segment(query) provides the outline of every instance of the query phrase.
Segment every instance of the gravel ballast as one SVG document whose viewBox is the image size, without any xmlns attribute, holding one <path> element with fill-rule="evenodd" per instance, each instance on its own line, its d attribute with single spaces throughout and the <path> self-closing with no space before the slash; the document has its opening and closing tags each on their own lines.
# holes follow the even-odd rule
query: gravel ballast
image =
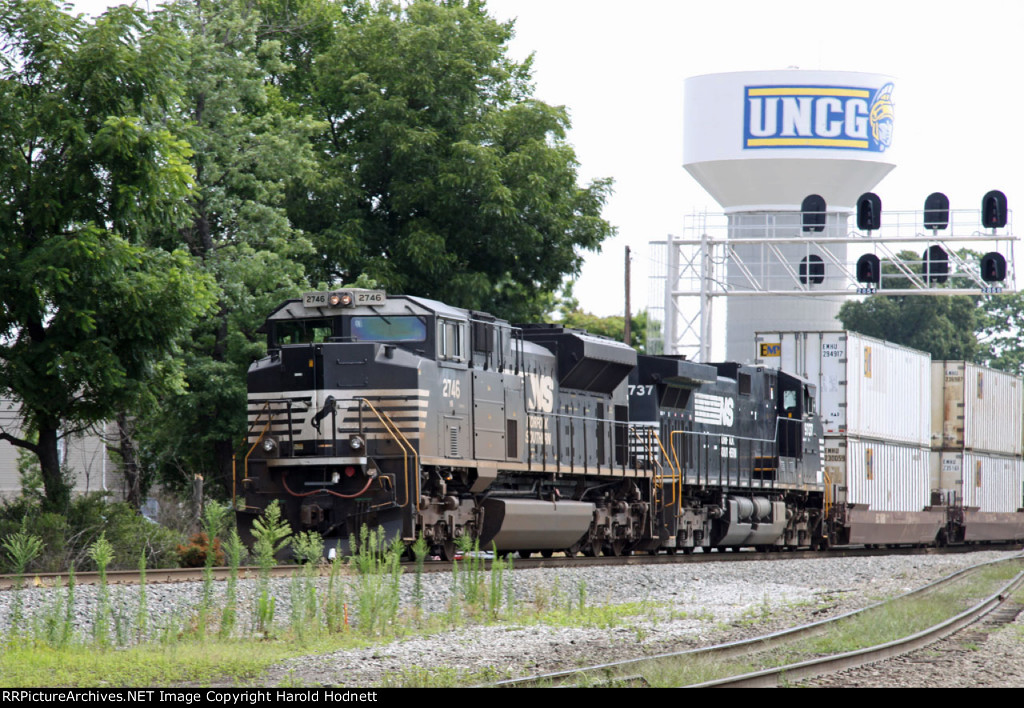
<svg viewBox="0 0 1024 708">
<path fill-rule="evenodd" d="M 843 613 L 910 590 L 976 563 L 1016 555 L 1007 551 L 964 554 L 757 561 L 547 569 L 517 569 L 509 575 L 523 621 L 508 620 L 484 626 L 464 625 L 428 636 L 414 636 L 372 647 L 293 659 L 273 668 L 253 685 L 376 686 L 416 674 L 444 671 L 447 676 L 523 676 L 708 645 L 765 633 Z M 193 617 L 202 597 L 201 583 L 147 585 L 148 622 L 154 633 Z M 524 621 L 538 609 L 578 605 L 582 596 L 589 607 L 638 602 L 637 614 L 606 620 L 602 626 L 578 627 L 554 626 Z M 425 613 L 445 613 L 452 595 L 450 573 L 433 573 L 421 575 Z M 79 635 L 89 636 L 96 606 L 97 587 L 79 585 L 75 590 L 74 624 Z M 111 587 L 112 607 L 125 623 L 133 620 L 138 606 L 138 587 Z M 245 579 L 239 583 L 239 628 L 251 629 L 257 582 Z M 29 587 L 21 593 L 26 615 L 39 615 L 54 602 L 54 591 Z M 273 580 L 277 621 L 286 627 L 290 614 L 291 580 Z M 0 592 L 0 621 L 7 632 L 13 592 Z M 402 605 L 413 606 L 413 576 L 402 577 Z M 1024 675 L 1024 651 L 1017 653 L 1016 676 Z M 226 583 L 218 582 L 214 593 L 222 599 Z M 1019 632 L 1007 640 L 1024 644 Z"/>
</svg>

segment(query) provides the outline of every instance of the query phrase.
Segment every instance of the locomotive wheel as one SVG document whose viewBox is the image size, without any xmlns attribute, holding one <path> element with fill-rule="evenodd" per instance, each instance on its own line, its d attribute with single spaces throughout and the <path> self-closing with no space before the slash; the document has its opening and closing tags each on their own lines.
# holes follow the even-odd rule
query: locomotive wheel
<svg viewBox="0 0 1024 708">
<path fill-rule="evenodd" d="M 546 559 L 550 559 L 553 555 L 554 551 L 551 549 L 545 549 L 540 552 L 542 557 Z"/>
<path fill-rule="evenodd" d="M 682 547 L 682 552 L 686 555 L 690 555 L 694 553 L 695 548 L 692 546 L 686 546 Z"/>
<path fill-rule="evenodd" d="M 439 554 L 442 560 L 445 561 L 450 562 L 455 560 L 456 550 L 456 545 L 454 539 L 447 539 L 439 544 Z"/>
<path fill-rule="evenodd" d="M 518 553 L 519 557 L 523 559 L 528 559 L 532 556 L 532 551 L 528 550 L 519 550 Z"/>
<path fill-rule="evenodd" d="M 604 555 L 617 557 L 625 555 L 625 548 L 626 542 L 622 539 L 616 539 L 607 544 L 604 545 L 603 549 Z"/>
<path fill-rule="evenodd" d="M 588 542 L 581 547 L 582 554 L 586 557 L 594 557 L 598 554 L 592 543 Z"/>
</svg>

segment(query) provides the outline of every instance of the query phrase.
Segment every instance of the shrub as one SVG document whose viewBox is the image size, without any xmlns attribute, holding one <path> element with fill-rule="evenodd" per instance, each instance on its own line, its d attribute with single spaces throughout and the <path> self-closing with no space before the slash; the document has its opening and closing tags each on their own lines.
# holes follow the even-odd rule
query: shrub
<svg viewBox="0 0 1024 708">
<path fill-rule="evenodd" d="M 13 500 L 0 502 L 0 538 L 21 531 L 42 539 L 42 551 L 29 565 L 25 572 L 65 572 L 73 563 L 78 570 L 95 570 L 95 562 L 88 556 L 88 548 L 102 536 L 111 544 L 113 554 L 109 569 L 132 569 L 138 566 L 140 555 L 145 555 L 148 567 L 175 567 L 178 559 L 176 548 L 185 541 L 184 535 L 148 521 L 125 503 L 109 501 L 108 493 L 92 493 L 72 498 L 65 515 L 43 511 L 40 500 L 27 495 Z M 14 569 L 7 557 L 0 557 L 0 573 L 11 573 Z"/>
<path fill-rule="evenodd" d="M 193 535 L 187 544 L 177 545 L 177 553 L 180 567 L 196 568 L 205 566 L 210 555 L 210 544 L 206 532 L 200 532 Z M 215 538 L 213 544 L 212 565 L 221 566 L 225 565 L 225 554 L 221 547 L 220 539 Z"/>
</svg>

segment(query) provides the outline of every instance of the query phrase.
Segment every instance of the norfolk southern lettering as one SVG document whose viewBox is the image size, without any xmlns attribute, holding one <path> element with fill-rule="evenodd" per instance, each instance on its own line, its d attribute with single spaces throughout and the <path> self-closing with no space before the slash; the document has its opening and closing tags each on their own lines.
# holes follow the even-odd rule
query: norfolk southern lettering
<svg viewBox="0 0 1024 708">
<path fill-rule="evenodd" d="M 889 83 L 877 90 L 853 87 L 813 86 L 752 86 L 745 89 L 744 149 L 779 148 L 819 148 L 860 150 L 883 153 L 892 143 L 894 113 L 893 84 Z"/>
</svg>

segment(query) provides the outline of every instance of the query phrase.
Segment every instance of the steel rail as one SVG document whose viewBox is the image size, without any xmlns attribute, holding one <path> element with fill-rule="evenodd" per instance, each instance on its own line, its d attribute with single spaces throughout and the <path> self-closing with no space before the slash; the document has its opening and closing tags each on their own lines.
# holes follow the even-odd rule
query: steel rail
<svg viewBox="0 0 1024 708">
<path fill-rule="evenodd" d="M 954 545 L 943 548 L 918 548 L 910 547 L 869 549 L 861 547 L 847 548 L 833 548 L 827 551 L 813 551 L 806 549 L 767 552 L 753 551 L 699 552 L 689 555 L 637 553 L 629 556 L 562 557 L 521 559 L 517 557 L 514 562 L 514 569 L 591 567 L 596 566 L 636 566 L 666 564 L 703 563 L 843 558 L 900 555 L 933 555 L 969 553 L 975 551 L 1006 551 L 1023 549 L 1019 543 L 980 545 Z M 203 568 L 154 568 L 146 570 L 146 583 L 202 582 Z M 23 579 L 23 587 L 54 587 L 68 582 L 68 572 L 27 572 Z M 107 570 L 107 584 L 131 585 L 139 583 L 140 578 L 137 570 Z M 99 574 L 93 571 L 75 571 L 75 583 L 81 585 L 99 583 Z M 424 564 L 423 572 L 432 573 L 452 572 L 451 562 L 432 561 Z M 291 564 L 272 567 L 272 577 L 289 577 L 302 569 L 300 565 Z M 238 571 L 240 578 L 258 578 L 258 566 L 241 566 Z M 15 575 L 0 575 L 0 591 L 12 589 L 16 583 Z M 214 580 L 225 580 L 231 570 L 226 567 L 214 567 Z M 401 565 L 407 573 L 414 572 L 415 564 L 410 561 Z M 321 577 L 329 574 L 329 564 L 317 567 Z M 490 561 L 485 559 L 484 570 L 490 570 Z"/>
<path fill-rule="evenodd" d="M 947 637 L 974 623 L 1002 605 L 1014 592 L 1024 584 L 1023 570 L 997 592 L 956 616 L 915 634 L 880 645 L 792 664 L 758 672 L 692 685 L 693 688 L 717 687 L 763 687 L 778 687 L 783 680 L 789 683 L 854 668 L 884 660 L 920 649 Z"/>
<path fill-rule="evenodd" d="M 826 633 L 839 622 L 897 601 L 930 593 L 982 568 L 1008 562 L 1018 562 L 1022 556 L 986 562 L 965 568 L 907 593 L 835 617 L 753 638 L 713 646 L 687 650 L 563 671 L 501 681 L 490 685 L 500 687 L 569 686 L 587 676 L 592 677 L 587 684 L 637 685 L 644 682 L 639 672 L 645 666 L 669 661 L 690 662 L 702 659 L 724 660 L 767 651 Z M 929 629 L 884 645 L 692 685 L 688 687 L 776 687 L 783 679 L 789 682 L 874 662 L 887 657 L 904 653 L 939 640 L 973 622 L 996 607 L 1011 593 L 1024 582 L 1024 570 L 996 593 L 970 609 Z"/>
</svg>

